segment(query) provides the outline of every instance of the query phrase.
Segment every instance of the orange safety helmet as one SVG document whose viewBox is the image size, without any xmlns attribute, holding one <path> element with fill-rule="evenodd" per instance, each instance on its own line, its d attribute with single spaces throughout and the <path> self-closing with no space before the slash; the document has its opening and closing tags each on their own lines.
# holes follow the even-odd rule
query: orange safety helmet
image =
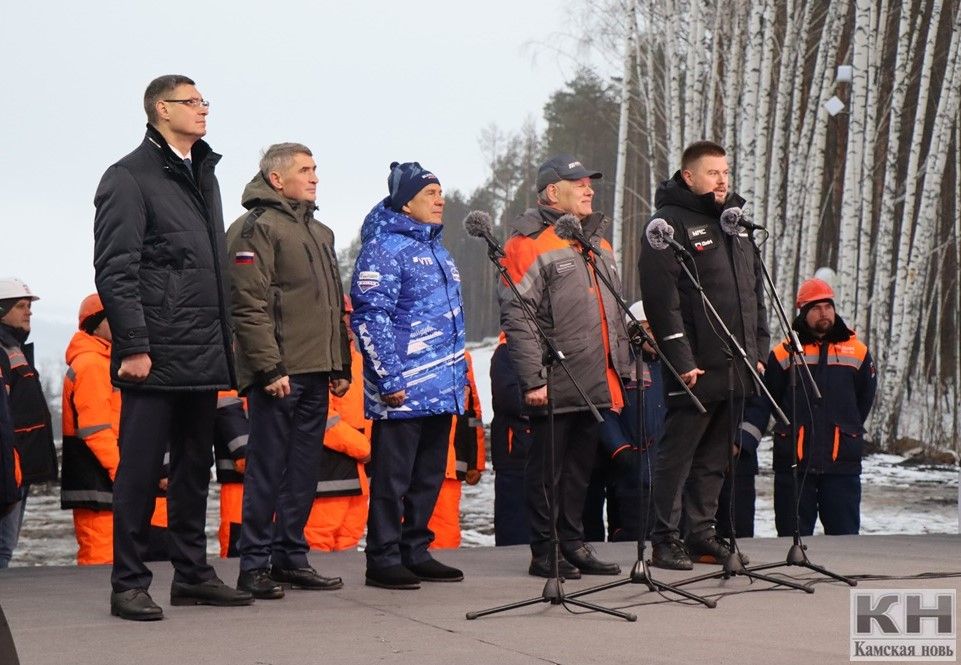
<svg viewBox="0 0 961 665">
<path fill-rule="evenodd" d="M 807 280 L 801 284 L 797 293 L 796 304 L 797 308 L 801 309 L 810 304 L 821 301 L 829 300 L 833 302 L 835 295 L 830 285 L 826 282 L 817 278 L 813 278 Z"/>
<path fill-rule="evenodd" d="M 78 318 L 78 328 L 83 328 L 83 324 L 87 319 L 104 311 L 104 307 L 98 294 L 94 293 L 84 298 L 80 306 Z"/>
</svg>

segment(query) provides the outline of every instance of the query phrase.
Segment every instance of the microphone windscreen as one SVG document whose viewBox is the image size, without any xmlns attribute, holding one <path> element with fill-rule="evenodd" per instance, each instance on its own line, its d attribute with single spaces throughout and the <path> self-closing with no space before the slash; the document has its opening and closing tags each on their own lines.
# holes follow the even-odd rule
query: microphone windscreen
<svg viewBox="0 0 961 665">
<path fill-rule="evenodd" d="M 492 220 L 490 214 L 484 211 L 474 210 L 468 213 L 464 220 L 464 227 L 468 235 L 476 237 L 485 237 L 485 232 L 490 233 L 492 229 Z"/>
<path fill-rule="evenodd" d="M 575 239 L 582 234 L 582 229 L 580 221 L 572 214 L 568 213 L 561 216 L 555 223 L 555 233 L 559 238 L 567 240 Z"/>
<path fill-rule="evenodd" d="M 723 231 L 729 235 L 736 235 L 740 232 L 738 223 L 743 216 L 743 212 L 741 208 L 737 207 L 733 207 L 724 210 L 720 217 L 720 224 Z"/>
<path fill-rule="evenodd" d="M 645 232 L 647 240 L 653 249 L 658 250 L 663 250 L 668 247 L 668 243 L 665 239 L 665 237 L 673 239 L 674 233 L 674 229 L 667 221 L 662 218 L 654 218 L 648 225 Z"/>
</svg>

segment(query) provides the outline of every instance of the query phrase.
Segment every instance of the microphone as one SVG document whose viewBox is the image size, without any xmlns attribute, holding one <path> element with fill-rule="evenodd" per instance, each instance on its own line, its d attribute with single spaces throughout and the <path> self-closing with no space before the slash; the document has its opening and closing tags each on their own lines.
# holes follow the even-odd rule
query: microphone
<svg viewBox="0 0 961 665">
<path fill-rule="evenodd" d="M 662 218 L 656 218 L 649 223 L 645 232 L 647 240 L 653 249 L 660 251 L 665 249 L 669 246 L 682 255 L 691 256 L 684 246 L 674 240 L 674 229 L 667 221 Z"/>
<path fill-rule="evenodd" d="M 763 225 L 756 224 L 748 220 L 740 207 L 733 207 L 724 210 L 721 215 L 721 225 L 723 230 L 730 235 L 734 235 L 738 233 L 738 227 L 750 230 L 766 230 Z"/>
<path fill-rule="evenodd" d="M 577 240 L 582 246 L 595 254 L 600 254 L 600 249 L 596 246 L 584 235 L 581 223 L 573 214 L 567 213 L 558 218 L 554 225 L 556 235 L 560 238 L 566 240 Z"/>
<path fill-rule="evenodd" d="M 469 212 L 464 220 L 464 227 L 468 235 L 484 239 L 486 241 L 489 248 L 497 257 L 502 258 L 506 256 L 504 250 L 493 236 L 491 232 L 492 228 L 492 223 L 490 214 L 484 211 L 475 210 Z"/>
</svg>

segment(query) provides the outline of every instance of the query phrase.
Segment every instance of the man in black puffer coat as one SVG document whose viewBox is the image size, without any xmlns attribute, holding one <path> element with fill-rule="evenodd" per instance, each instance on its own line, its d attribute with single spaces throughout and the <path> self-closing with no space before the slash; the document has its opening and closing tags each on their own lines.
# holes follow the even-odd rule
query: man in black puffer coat
<svg viewBox="0 0 961 665">
<path fill-rule="evenodd" d="M 133 620 L 162 619 L 162 611 L 146 592 L 153 577 L 144 564 L 155 493 L 168 443 L 170 448 L 169 527 L 175 575 L 171 591 L 171 604 L 250 605 L 251 595 L 225 586 L 206 561 L 205 513 L 218 390 L 235 385 L 227 304 L 224 230 L 220 192 L 213 168 L 220 159 L 204 141 L 208 104 L 188 77 L 168 74 L 149 83 L 143 101 L 149 124 L 142 145 L 105 171 L 95 197 L 95 256 L 96 282 L 113 335 L 111 376 L 123 394 L 119 438 L 121 456 L 114 487 L 114 553 L 111 614 Z"/>
<path fill-rule="evenodd" d="M 646 236 L 642 238 L 639 268 L 642 295 L 649 321 L 662 352 L 708 411 L 699 415 L 676 380 L 666 375 L 668 410 L 664 436 L 658 446 L 654 480 L 653 565 L 676 569 L 692 569 L 692 558 L 705 563 L 724 563 L 731 552 L 727 543 L 719 539 L 715 531 L 715 516 L 732 438 L 727 399 L 729 368 L 733 361 L 735 413 L 741 413 L 743 400 L 755 392 L 753 379 L 739 356 L 729 353 L 725 339 L 671 250 L 654 250 Z M 692 257 L 686 262 L 751 363 L 762 369 L 769 343 L 760 269 L 751 241 L 743 234 L 727 234 L 720 225 L 720 215 L 725 208 L 743 206 L 745 200 L 728 190 L 728 165 L 723 147 L 706 141 L 694 143 L 684 151 L 681 170 L 657 188 L 654 218 L 666 220 L 674 230 L 674 239 L 686 248 Z M 683 502 L 689 530 L 684 543 L 680 541 L 678 527 Z"/>
</svg>

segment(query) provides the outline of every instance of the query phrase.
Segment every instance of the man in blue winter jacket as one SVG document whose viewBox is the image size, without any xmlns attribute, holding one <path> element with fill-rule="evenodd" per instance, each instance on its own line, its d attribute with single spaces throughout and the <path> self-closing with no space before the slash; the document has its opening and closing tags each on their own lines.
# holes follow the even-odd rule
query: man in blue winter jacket
<svg viewBox="0 0 961 665">
<path fill-rule="evenodd" d="M 373 420 L 370 502 L 368 521 L 366 585 L 392 589 L 418 589 L 421 581 L 454 582 L 464 579 L 461 571 L 434 560 L 427 550 L 435 535 L 427 528 L 446 469 L 450 415 L 464 413 L 466 374 L 464 355 L 465 335 L 459 272 L 442 243 L 443 193 L 437 177 L 416 162 L 392 163 L 388 180 L 389 196 L 372 208 L 361 230 L 362 244 L 352 279 L 351 297 L 354 307 L 351 323 L 364 358 L 366 416 Z"/>
</svg>

